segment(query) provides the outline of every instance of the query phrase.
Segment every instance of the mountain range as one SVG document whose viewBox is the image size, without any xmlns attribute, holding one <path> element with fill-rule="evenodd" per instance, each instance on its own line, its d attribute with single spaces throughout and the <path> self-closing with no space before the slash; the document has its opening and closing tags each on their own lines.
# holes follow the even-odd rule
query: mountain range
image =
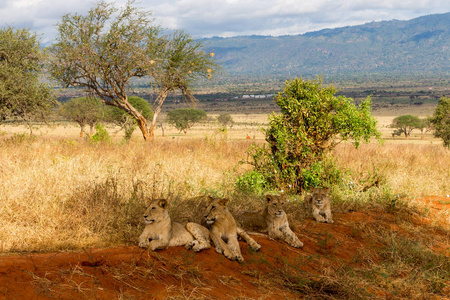
<svg viewBox="0 0 450 300">
<path fill-rule="evenodd" d="M 411 76 L 450 75 L 450 11 L 449 13 L 428 15 L 405 21 L 396 20 L 366 23 L 362 25 L 320 30 L 299 35 L 277 36 L 242 36 L 225 38 L 215 37 L 202 39 L 206 51 L 213 51 L 226 76 L 276 77 L 297 76 L 313 76 L 318 74 L 337 75 L 362 75 L 369 74 L 382 75 L 386 74 Z"/>
</svg>

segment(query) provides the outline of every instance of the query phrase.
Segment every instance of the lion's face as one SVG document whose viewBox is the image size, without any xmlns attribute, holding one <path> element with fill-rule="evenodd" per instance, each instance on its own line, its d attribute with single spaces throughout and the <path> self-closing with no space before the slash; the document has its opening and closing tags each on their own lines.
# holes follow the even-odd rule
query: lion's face
<svg viewBox="0 0 450 300">
<path fill-rule="evenodd" d="M 326 203 L 330 201 L 329 195 L 329 189 L 327 188 L 313 188 L 312 191 L 312 203 L 319 207 L 323 206 Z"/>
<path fill-rule="evenodd" d="M 145 224 L 151 224 L 155 222 L 160 221 L 168 215 L 167 212 L 167 201 L 164 199 L 155 199 L 150 202 L 143 216 Z"/>
<path fill-rule="evenodd" d="M 212 198 L 208 199 L 208 204 L 205 210 L 204 218 L 205 218 L 207 224 L 210 225 L 212 224 L 224 216 L 227 210 L 227 207 L 228 199 Z"/>
<path fill-rule="evenodd" d="M 285 195 L 280 196 L 274 195 L 266 195 L 267 204 L 268 210 L 269 215 L 270 215 L 274 217 L 282 217 L 285 213 L 283 206 L 285 202 Z"/>
</svg>

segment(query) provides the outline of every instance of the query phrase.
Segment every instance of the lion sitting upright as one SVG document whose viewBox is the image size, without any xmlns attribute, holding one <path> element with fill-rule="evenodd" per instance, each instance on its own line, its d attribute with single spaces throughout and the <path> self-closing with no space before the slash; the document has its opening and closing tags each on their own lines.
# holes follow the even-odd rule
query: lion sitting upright
<svg viewBox="0 0 450 300">
<path fill-rule="evenodd" d="M 236 260 L 240 262 L 244 260 L 242 256 L 238 240 L 238 236 L 245 240 L 253 250 L 257 251 L 262 247 L 243 230 L 237 226 L 234 218 L 229 211 L 227 207 L 228 199 L 224 199 L 208 197 L 208 202 L 204 214 L 204 219 L 210 230 L 210 236 L 214 244 L 216 252 L 224 254 L 229 260 Z"/>
<path fill-rule="evenodd" d="M 330 188 L 311 188 L 311 195 L 307 195 L 305 198 L 305 202 L 311 205 L 312 211 L 313 216 L 317 222 L 335 223 L 332 218 L 331 207 L 331 203 L 329 195 Z"/>
<path fill-rule="evenodd" d="M 243 229 L 249 230 L 253 230 L 261 232 L 267 232 L 270 238 L 283 240 L 293 247 L 299 248 L 303 247 L 303 243 L 298 238 L 292 230 L 290 229 L 287 217 L 283 207 L 285 200 L 285 195 L 281 196 L 271 195 L 266 195 L 267 206 L 263 210 L 257 211 L 244 211 L 237 214 L 236 220 Z"/>
<path fill-rule="evenodd" d="M 195 252 L 210 248 L 209 235 L 208 229 L 196 223 L 187 223 L 185 226 L 180 223 L 172 221 L 167 209 L 167 201 L 164 199 L 151 200 L 144 214 L 144 221 L 146 225 L 142 233 L 139 238 L 139 247 L 145 248 L 148 247 L 153 251 L 159 249 L 165 249 L 172 246 L 184 246 L 188 249 L 192 248 Z"/>
</svg>

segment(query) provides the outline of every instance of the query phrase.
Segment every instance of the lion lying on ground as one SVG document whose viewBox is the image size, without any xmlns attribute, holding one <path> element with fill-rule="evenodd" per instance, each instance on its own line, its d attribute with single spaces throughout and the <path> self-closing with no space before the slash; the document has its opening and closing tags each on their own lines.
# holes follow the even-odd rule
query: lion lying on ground
<svg viewBox="0 0 450 300">
<path fill-rule="evenodd" d="M 210 248 L 209 235 L 209 230 L 203 226 L 195 223 L 187 223 L 185 226 L 180 223 L 172 221 L 167 210 L 167 201 L 164 199 L 157 199 L 151 201 L 144 214 L 144 221 L 146 225 L 142 233 L 139 238 L 139 247 L 145 248 L 149 247 L 153 251 L 159 249 L 166 249 L 167 247 L 178 246 L 184 246 L 188 249 L 193 249 L 195 252 Z"/>
<path fill-rule="evenodd" d="M 266 195 L 267 207 L 260 211 L 244 211 L 237 214 L 236 220 L 243 229 L 262 232 L 267 232 L 270 238 L 283 240 L 291 246 L 298 248 L 303 247 L 303 243 L 298 238 L 292 230 L 290 229 L 287 217 L 283 207 L 285 200 L 285 195 L 281 196 L 271 195 Z"/>
<path fill-rule="evenodd" d="M 311 188 L 311 195 L 307 195 L 305 198 L 305 202 L 311 205 L 312 211 L 313 216 L 317 222 L 335 223 L 332 218 L 331 207 L 331 203 L 329 195 L 329 188 Z"/>
<path fill-rule="evenodd" d="M 240 262 L 244 261 L 241 252 L 238 241 L 238 236 L 245 240 L 253 250 L 257 251 L 262 247 L 243 230 L 237 226 L 235 220 L 227 208 L 228 199 L 224 199 L 207 197 L 207 206 L 204 215 L 204 219 L 210 230 L 210 236 L 214 244 L 216 252 L 224 254 L 229 260 L 236 260 Z"/>
</svg>

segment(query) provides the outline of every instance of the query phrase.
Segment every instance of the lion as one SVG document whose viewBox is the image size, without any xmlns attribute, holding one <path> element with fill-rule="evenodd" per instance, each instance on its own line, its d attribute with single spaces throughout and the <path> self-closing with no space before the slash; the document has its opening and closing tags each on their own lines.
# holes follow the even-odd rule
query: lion
<svg viewBox="0 0 450 300">
<path fill-rule="evenodd" d="M 313 216 L 317 222 L 335 223 L 332 218 L 331 207 L 331 203 L 329 195 L 330 188 L 311 188 L 311 195 L 307 195 L 305 198 L 305 202 L 311 205 L 312 211 Z"/>
<path fill-rule="evenodd" d="M 297 248 L 303 247 L 303 244 L 289 227 L 288 219 L 283 207 L 286 199 L 285 195 L 280 196 L 274 195 L 266 195 L 265 197 L 267 204 L 263 210 L 257 211 L 243 211 L 237 214 L 236 220 L 243 229 L 262 232 L 267 232 L 270 238 L 283 240 L 291 246 Z"/>
<path fill-rule="evenodd" d="M 188 249 L 192 249 L 196 252 L 210 248 L 209 235 L 209 230 L 202 225 L 190 222 L 185 225 L 172 221 L 168 212 L 167 206 L 168 206 L 167 200 L 163 199 L 155 199 L 150 202 L 143 216 L 144 217 L 145 227 L 139 238 L 139 247 L 144 248 L 148 248 L 153 251 L 159 249 L 167 249 L 167 247 L 178 246 L 184 246 Z"/>
<path fill-rule="evenodd" d="M 227 207 L 228 199 L 207 197 L 207 206 L 204 215 L 204 220 L 207 226 L 210 230 L 210 237 L 214 244 L 216 252 L 223 254 L 230 260 L 236 260 L 239 262 L 244 262 L 238 241 L 238 236 L 245 240 L 253 250 L 257 251 L 262 247 L 243 230 L 237 226 L 234 218 Z"/>
</svg>

